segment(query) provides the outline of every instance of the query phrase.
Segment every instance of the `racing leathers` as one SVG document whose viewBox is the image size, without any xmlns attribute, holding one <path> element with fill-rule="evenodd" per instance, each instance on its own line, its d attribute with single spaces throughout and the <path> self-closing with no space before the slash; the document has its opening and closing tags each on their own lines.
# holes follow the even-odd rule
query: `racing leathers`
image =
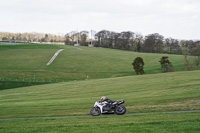
<svg viewBox="0 0 200 133">
<path fill-rule="evenodd" d="M 109 108 L 107 109 L 110 110 L 112 106 L 112 104 L 115 102 L 107 98 L 103 100 L 101 98 L 100 102 L 107 102 L 105 106 Z"/>
</svg>

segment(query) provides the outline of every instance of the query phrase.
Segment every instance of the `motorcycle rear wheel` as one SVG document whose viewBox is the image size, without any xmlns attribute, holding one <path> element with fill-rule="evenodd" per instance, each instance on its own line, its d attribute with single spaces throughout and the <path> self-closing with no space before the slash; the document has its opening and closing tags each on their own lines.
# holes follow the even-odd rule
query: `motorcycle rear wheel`
<svg viewBox="0 0 200 133">
<path fill-rule="evenodd" d="M 126 108 L 124 106 L 120 105 L 121 106 L 117 106 L 115 109 L 115 113 L 118 115 L 122 115 L 126 113 Z"/>
<path fill-rule="evenodd" d="M 95 108 L 95 107 L 91 109 L 90 114 L 93 116 L 98 116 L 102 113 L 101 112 L 99 108 Z"/>
</svg>

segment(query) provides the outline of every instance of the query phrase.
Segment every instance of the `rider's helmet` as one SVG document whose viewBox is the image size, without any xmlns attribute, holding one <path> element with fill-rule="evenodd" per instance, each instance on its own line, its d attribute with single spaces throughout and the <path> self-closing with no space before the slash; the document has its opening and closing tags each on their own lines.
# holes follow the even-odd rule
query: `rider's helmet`
<svg viewBox="0 0 200 133">
<path fill-rule="evenodd" d="M 103 101 L 107 98 L 105 96 L 102 96 L 100 101 Z"/>
</svg>

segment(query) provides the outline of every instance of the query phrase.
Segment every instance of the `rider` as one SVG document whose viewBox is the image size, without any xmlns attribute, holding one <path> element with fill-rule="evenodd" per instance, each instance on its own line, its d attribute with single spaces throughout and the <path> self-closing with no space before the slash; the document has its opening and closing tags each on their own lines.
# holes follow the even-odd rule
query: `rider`
<svg viewBox="0 0 200 133">
<path fill-rule="evenodd" d="M 110 109 L 111 107 L 111 105 L 115 102 L 109 99 L 104 96 L 102 96 L 100 100 L 100 102 L 102 102 L 106 101 L 107 102 L 106 107 L 107 105 Z"/>
</svg>

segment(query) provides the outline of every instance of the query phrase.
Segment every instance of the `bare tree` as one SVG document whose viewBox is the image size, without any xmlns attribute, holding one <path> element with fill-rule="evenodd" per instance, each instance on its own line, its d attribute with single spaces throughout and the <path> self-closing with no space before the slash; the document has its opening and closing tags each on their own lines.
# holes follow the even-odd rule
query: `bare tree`
<svg viewBox="0 0 200 133">
<path fill-rule="evenodd" d="M 165 48 L 168 50 L 167 53 L 172 54 L 180 54 L 181 52 L 180 46 L 177 44 L 179 43 L 177 39 L 170 38 L 166 38 L 165 41 Z"/>
<path fill-rule="evenodd" d="M 79 33 L 80 37 L 79 40 L 80 44 L 84 46 L 88 46 L 88 42 L 89 32 L 87 31 L 82 31 Z"/>
<path fill-rule="evenodd" d="M 153 34 L 147 35 L 145 38 L 144 47 L 143 51 L 145 52 L 152 53 L 162 53 L 163 49 L 163 41 L 164 37 L 161 35 L 157 33 L 155 33 Z"/>
<path fill-rule="evenodd" d="M 65 35 L 65 44 L 68 45 L 74 45 L 76 37 L 76 31 L 72 31 L 68 33 Z"/>
<path fill-rule="evenodd" d="M 101 30 L 103 31 L 99 31 L 99 32 L 95 34 L 95 38 L 97 39 L 95 45 L 96 46 L 100 47 L 104 47 L 108 48 L 112 47 L 111 34 L 111 32 L 106 30 Z"/>
<path fill-rule="evenodd" d="M 120 36 L 118 37 L 119 39 L 119 46 L 118 44 L 119 48 L 119 49 L 130 50 L 130 48 L 133 43 L 135 33 L 130 31 L 125 31 L 127 32 L 121 32 Z"/>
<path fill-rule="evenodd" d="M 121 34 L 116 32 L 111 32 L 111 38 L 112 44 L 111 48 L 118 48 L 119 42 L 119 38 Z"/>
<path fill-rule="evenodd" d="M 198 69 L 199 69 L 200 63 L 200 41 L 196 41 L 195 43 L 196 47 L 192 49 L 191 53 L 194 57 L 195 55 L 195 64 L 197 68 Z"/>
<path fill-rule="evenodd" d="M 143 41 L 143 36 L 141 34 L 137 33 L 135 34 L 134 45 L 134 51 L 139 52 L 141 52 Z"/>
</svg>

